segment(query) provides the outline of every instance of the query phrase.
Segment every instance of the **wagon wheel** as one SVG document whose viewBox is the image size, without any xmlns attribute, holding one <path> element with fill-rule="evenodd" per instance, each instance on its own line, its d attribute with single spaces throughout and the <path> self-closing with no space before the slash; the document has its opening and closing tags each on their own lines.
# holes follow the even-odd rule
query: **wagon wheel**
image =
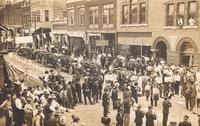
<svg viewBox="0 0 200 126">
<path fill-rule="evenodd" d="M 70 66 L 68 70 L 69 74 L 73 74 L 74 70 L 72 66 Z"/>
</svg>

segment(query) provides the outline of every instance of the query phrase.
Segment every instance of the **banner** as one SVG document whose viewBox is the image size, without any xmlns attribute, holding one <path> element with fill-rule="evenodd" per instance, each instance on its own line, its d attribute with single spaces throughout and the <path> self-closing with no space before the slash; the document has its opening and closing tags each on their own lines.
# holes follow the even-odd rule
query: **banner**
<svg viewBox="0 0 200 126">
<path fill-rule="evenodd" d="M 109 44 L 108 40 L 96 40 L 96 46 L 108 46 Z"/>
<path fill-rule="evenodd" d="M 31 36 L 25 36 L 21 37 L 16 37 L 15 40 L 16 44 L 20 44 L 33 43 L 33 37 Z"/>
</svg>

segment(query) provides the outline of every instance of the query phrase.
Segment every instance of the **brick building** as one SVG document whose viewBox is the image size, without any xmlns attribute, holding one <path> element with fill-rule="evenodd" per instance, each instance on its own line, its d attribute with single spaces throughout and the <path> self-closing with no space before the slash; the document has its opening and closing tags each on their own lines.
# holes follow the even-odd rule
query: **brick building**
<svg viewBox="0 0 200 126">
<path fill-rule="evenodd" d="M 23 0 L 13 1 L 11 0 L 6 2 L 1 6 L 0 11 L 0 17 L 1 15 L 0 23 L 4 25 L 9 28 L 11 28 L 14 32 L 15 33 L 23 34 L 24 35 L 29 35 L 33 33 L 36 30 L 40 28 L 51 28 L 52 15 L 52 0 Z"/>
<path fill-rule="evenodd" d="M 66 2 L 67 25 L 67 33 L 69 37 L 78 37 L 82 39 L 78 39 L 84 41 L 90 54 L 97 53 L 105 52 L 106 53 L 115 51 L 116 39 L 116 5 L 117 0 L 105 0 L 107 1 L 92 0 L 88 1 L 84 0 L 70 0 Z M 80 48 L 75 45 L 74 44 L 72 48 L 76 50 L 78 48 Z M 77 44 L 79 43 L 78 41 Z"/>
<path fill-rule="evenodd" d="M 117 0 L 117 33 L 118 49 L 120 53 L 124 53 L 134 55 L 147 55 L 153 52 L 153 56 L 161 57 L 166 59 L 168 63 L 181 64 L 189 65 L 193 62 L 194 65 L 200 65 L 199 48 L 200 50 L 200 37 L 199 22 L 199 0 L 161 0 L 151 0 L 153 1 L 145 0 Z"/>
</svg>

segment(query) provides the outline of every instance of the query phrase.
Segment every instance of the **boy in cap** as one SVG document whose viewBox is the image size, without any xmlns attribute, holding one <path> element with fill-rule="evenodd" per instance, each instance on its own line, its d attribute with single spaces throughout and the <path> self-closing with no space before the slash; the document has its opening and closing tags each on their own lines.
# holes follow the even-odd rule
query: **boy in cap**
<svg viewBox="0 0 200 126">
<path fill-rule="evenodd" d="M 146 117 L 146 126 L 156 126 L 154 124 L 154 120 L 156 120 L 156 116 L 153 112 L 152 110 L 153 110 L 152 106 L 149 106 L 148 109 L 148 113 L 147 111 L 145 115 Z"/>
<path fill-rule="evenodd" d="M 141 105 L 139 105 L 138 104 L 137 109 L 135 112 L 135 121 L 134 121 L 136 125 L 137 126 L 142 126 L 143 122 L 144 113 L 145 112 L 141 111 Z"/>
<path fill-rule="evenodd" d="M 181 122 L 179 122 L 178 126 L 192 126 L 192 125 L 189 121 L 188 123 L 189 116 L 185 115 L 183 119 L 185 120 Z"/>
</svg>

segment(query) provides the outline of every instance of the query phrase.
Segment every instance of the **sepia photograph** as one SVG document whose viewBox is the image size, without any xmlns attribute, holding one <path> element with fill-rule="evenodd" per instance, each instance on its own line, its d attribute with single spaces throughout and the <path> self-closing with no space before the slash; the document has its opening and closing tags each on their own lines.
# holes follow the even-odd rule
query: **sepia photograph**
<svg viewBox="0 0 200 126">
<path fill-rule="evenodd" d="M 200 126 L 200 22 L 200 0 L 0 0 L 0 126 Z"/>
</svg>

